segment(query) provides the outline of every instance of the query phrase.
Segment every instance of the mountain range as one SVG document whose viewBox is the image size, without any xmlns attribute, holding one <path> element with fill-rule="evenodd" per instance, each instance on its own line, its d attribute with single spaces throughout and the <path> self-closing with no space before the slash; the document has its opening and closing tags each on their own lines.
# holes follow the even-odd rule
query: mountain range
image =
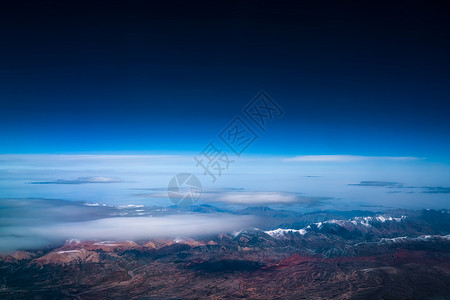
<svg viewBox="0 0 450 300">
<path fill-rule="evenodd" d="M 182 237 L 132 241 L 67 240 L 64 244 L 37 249 L 22 250 L 2 255 L 0 259 L 1 299 L 124 299 L 124 295 L 129 299 L 236 299 L 240 298 L 269 299 L 450 299 L 450 210 L 393 210 L 381 212 L 349 211 L 325 211 L 303 214 L 295 212 L 274 210 L 266 207 L 252 207 L 234 213 L 261 217 L 261 228 L 244 228 L 236 232 L 226 232 L 201 238 Z M 199 214 L 217 212 L 213 206 L 198 206 L 190 209 L 190 213 Z M 173 207 L 163 213 L 176 213 L 177 208 Z"/>
</svg>

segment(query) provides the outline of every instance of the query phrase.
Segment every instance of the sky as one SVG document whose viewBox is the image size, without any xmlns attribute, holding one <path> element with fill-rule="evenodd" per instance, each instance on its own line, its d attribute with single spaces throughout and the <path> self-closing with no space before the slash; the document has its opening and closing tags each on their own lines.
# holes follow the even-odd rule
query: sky
<svg viewBox="0 0 450 300">
<path fill-rule="evenodd" d="M 265 206 L 302 212 L 357 209 L 377 211 L 394 208 L 449 208 L 450 182 L 450 92 L 449 85 L 450 21 L 444 4 L 425 1 L 392 1 L 388 3 L 351 1 L 255 1 L 75 1 L 12 1 L 0 3 L 0 217 L 0 239 L 6 250 L 32 246 L 40 246 L 55 239 L 74 238 L 79 230 L 88 239 L 91 227 L 113 228 L 124 226 L 136 235 L 118 235 L 117 239 L 144 238 L 140 227 L 154 227 L 153 234 L 175 221 L 176 227 L 170 234 L 188 234 L 183 227 L 198 231 L 210 227 L 215 232 L 234 230 L 229 222 L 241 227 L 254 225 L 251 220 L 228 215 L 202 218 L 135 220 L 149 207 L 168 207 L 174 204 L 167 196 L 168 185 L 177 173 L 193 173 L 201 183 L 202 193 L 198 203 L 236 211 L 251 206 Z M 133 219 L 123 220 L 123 209 L 133 209 Z M 109 230 L 98 232 L 99 238 L 112 238 Z M 78 227 L 60 222 L 85 222 Z M 18 232 L 24 233 L 24 239 L 14 239 Z"/>
<path fill-rule="evenodd" d="M 247 153 L 279 155 L 351 155 L 427 157 L 448 162 L 449 144 L 449 62 L 448 17 L 440 4 L 417 1 L 392 1 L 387 4 L 325 1 L 318 3 L 247 1 L 205 3 L 176 1 L 84 2 L 69 3 L 20 1 L 16 3 L 3 3 L 1 11 L 0 82 L 0 153 L 94 154 L 117 153 L 176 154 L 197 153 L 227 125 L 261 90 L 265 90 L 286 113 L 273 123 L 255 145 L 247 149 Z"/>
<path fill-rule="evenodd" d="M 422 206 L 447 207 L 450 157 L 449 78 L 449 19 L 442 4 L 417 1 L 392 1 L 387 4 L 325 1 L 318 3 L 251 1 L 222 2 L 146 1 L 117 2 L 109 1 L 62 3 L 56 1 L 2 3 L 0 11 L 1 40 L 0 51 L 0 170 L 1 198 L 52 198 L 120 204 L 148 201 L 133 195 L 132 189 L 163 189 L 176 173 L 191 172 L 202 178 L 202 185 L 212 192 L 204 193 L 204 199 L 240 199 L 227 204 L 242 204 L 243 199 L 278 199 L 282 202 L 302 202 L 310 210 L 312 201 L 321 207 L 353 208 L 362 205 L 387 205 L 394 198 L 398 206 L 418 207 Z M 224 173 L 211 178 L 210 170 L 202 169 L 206 152 L 217 149 Z M 167 204 L 167 198 L 157 194 L 150 197 L 155 205 Z M 244 136 L 233 135 L 233 130 L 247 129 Z M 240 189 L 238 197 L 226 189 Z"/>
</svg>

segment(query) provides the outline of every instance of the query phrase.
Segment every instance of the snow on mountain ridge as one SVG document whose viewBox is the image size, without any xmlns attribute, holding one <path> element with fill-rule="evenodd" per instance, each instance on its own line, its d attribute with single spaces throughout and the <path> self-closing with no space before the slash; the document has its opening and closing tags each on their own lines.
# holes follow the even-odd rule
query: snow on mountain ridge
<svg viewBox="0 0 450 300">
<path fill-rule="evenodd" d="M 368 228 L 372 226 L 371 223 L 379 222 L 383 223 L 388 222 L 400 222 L 407 218 L 405 216 L 397 217 L 393 217 L 389 215 L 377 215 L 373 217 L 356 217 L 345 220 L 334 219 L 328 220 L 321 222 L 312 223 L 312 225 L 315 225 L 317 229 L 321 230 L 325 224 L 335 224 L 341 227 L 345 227 L 349 226 L 354 227 L 359 224 Z M 279 228 L 264 232 L 274 237 L 279 237 L 284 235 L 284 234 L 297 232 L 303 235 L 312 230 L 311 224 L 300 230 L 295 229 L 283 228 Z"/>
<path fill-rule="evenodd" d="M 282 236 L 287 233 L 299 233 L 300 235 L 304 235 L 308 232 L 304 229 L 297 230 L 295 229 L 284 229 L 278 228 L 278 229 L 267 231 L 263 231 L 273 237 L 278 237 Z"/>
</svg>

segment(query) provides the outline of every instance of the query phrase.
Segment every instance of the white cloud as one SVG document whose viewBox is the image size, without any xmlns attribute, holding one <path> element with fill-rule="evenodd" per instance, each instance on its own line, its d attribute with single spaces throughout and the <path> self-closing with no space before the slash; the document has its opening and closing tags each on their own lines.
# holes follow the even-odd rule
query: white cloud
<svg viewBox="0 0 450 300">
<path fill-rule="evenodd" d="M 123 182 L 123 180 L 119 178 L 110 177 L 98 176 L 94 176 L 92 177 L 80 177 L 76 179 L 68 179 L 70 180 L 63 179 L 59 179 L 54 181 L 38 182 L 30 182 L 33 184 L 74 184 L 95 183 L 119 183 Z"/>
<path fill-rule="evenodd" d="M 197 236 L 212 235 L 239 230 L 248 226 L 256 219 L 251 216 L 241 216 L 222 214 L 212 214 L 210 215 L 173 215 L 157 217 L 127 217 L 107 218 L 83 222 L 67 223 L 57 224 L 33 229 L 32 231 L 40 236 L 46 236 L 64 240 L 68 239 L 91 240 L 95 239 L 116 241 L 121 240 L 144 240 L 158 238 L 173 238 L 181 236 L 193 237 Z"/>
<path fill-rule="evenodd" d="M 274 192 L 240 192 L 238 193 L 227 193 L 223 195 L 220 195 L 216 198 L 218 202 L 223 202 L 233 204 L 267 204 L 276 203 L 281 204 L 294 203 L 299 201 L 298 197 L 293 194 L 289 194 Z"/>
<path fill-rule="evenodd" d="M 201 214 L 180 214 L 132 217 L 116 217 L 117 213 L 125 209 L 138 208 L 142 205 L 127 205 L 123 208 L 103 206 L 87 206 L 79 202 L 44 199 L 0 199 L 0 226 L 0 253 L 9 251 L 39 248 L 49 245 L 56 245 L 67 240 L 109 240 L 113 241 L 134 240 L 148 240 L 156 238 L 194 237 L 237 231 L 249 227 L 253 227 L 260 221 L 255 217 L 221 213 Z"/>
<path fill-rule="evenodd" d="M 405 156 L 406 157 L 382 156 L 369 156 L 347 155 L 303 155 L 301 156 L 297 156 L 283 159 L 283 161 L 288 162 L 354 162 L 358 161 L 381 160 L 387 160 L 404 161 L 417 160 L 422 158 Z"/>
<path fill-rule="evenodd" d="M 268 205 L 273 204 L 286 205 L 297 204 L 311 206 L 319 204 L 325 200 L 332 199 L 328 197 L 314 197 L 302 196 L 297 193 L 277 192 L 248 192 L 240 191 L 230 192 L 226 190 L 222 190 L 203 190 L 200 200 L 204 203 L 222 203 L 234 205 L 243 205 L 247 206 L 258 205 Z M 135 196 L 158 198 L 167 197 L 167 193 L 145 193 L 141 194 L 136 194 Z"/>
<path fill-rule="evenodd" d="M 318 204 L 324 200 L 329 199 L 322 197 L 308 197 L 302 196 L 296 193 L 272 192 L 226 192 L 224 193 L 205 193 L 201 196 L 205 201 L 212 202 L 218 202 L 230 204 L 249 205 L 258 205 L 281 204 L 287 205 L 294 204 L 313 205 Z"/>
<path fill-rule="evenodd" d="M 3 228 L 0 237 L 0 252 L 11 252 L 17 250 L 38 248 L 61 243 L 67 240 L 101 240 L 105 241 L 144 240 L 149 240 L 157 238 L 198 237 L 214 235 L 222 233 L 232 232 L 253 226 L 258 219 L 253 216 L 242 216 L 223 214 L 212 214 L 208 215 L 174 215 L 155 217 L 125 217 L 105 218 L 94 220 L 68 223 L 64 222 L 37 226 L 12 226 Z"/>
</svg>

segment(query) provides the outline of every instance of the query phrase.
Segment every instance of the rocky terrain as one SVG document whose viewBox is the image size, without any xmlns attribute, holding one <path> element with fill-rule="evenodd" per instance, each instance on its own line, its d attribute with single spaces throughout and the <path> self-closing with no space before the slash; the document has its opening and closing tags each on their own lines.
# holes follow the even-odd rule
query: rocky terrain
<svg viewBox="0 0 450 300">
<path fill-rule="evenodd" d="M 36 250 L 19 251 L 2 255 L 0 262 L 0 299 L 223 299 L 249 298 L 254 299 L 450 299 L 450 210 L 436 210 L 407 211 L 399 210 L 380 213 L 360 212 L 322 212 L 307 214 L 290 213 L 263 208 L 254 208 L 239 212 L 243 214 L 255 214 L 267 219 L 267 228 L 249 228 L 233 233 L 226 233 L 201 239 L 183 238 L 142 241 L 88 241 L 68 240 L 63 245 Z"/>
</svg>

